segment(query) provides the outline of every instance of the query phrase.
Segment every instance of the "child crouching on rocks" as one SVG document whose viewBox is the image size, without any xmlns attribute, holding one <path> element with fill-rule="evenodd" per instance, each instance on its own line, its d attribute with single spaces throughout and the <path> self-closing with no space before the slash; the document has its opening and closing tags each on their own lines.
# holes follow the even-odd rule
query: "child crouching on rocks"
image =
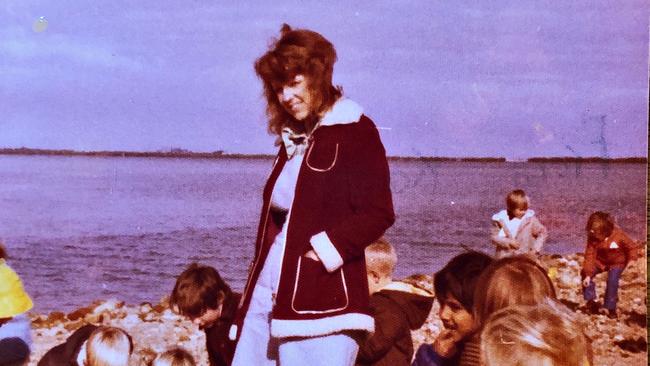
<svg viewBox="0 0 650 366">
<path fill-rule="evenodd" d="M 382 238 L 365 248 L 366 263 L 370 300 L 370 309 L 375 321 L 375 332 L 360 342 L 356 365 L 364 365 L 409 366 L 413 353 L 413 344 L 411 336 L 411 330 L 419 329 L 425 322 L 430 312 L 433 302 L 433 294 L 425 290 L 403 282 L 392 281 L 392 276 L 397 260 L 395 251 L 391 244 Z"/>
<path fill-rule="evenodd" d="M 596 301 L 595 284 L 593 280 L 594 276 L 602 272 L 607 272 L 607 283 L 605 293 L 604 306 L 610 318 L 617 318 L 616 308 L 618 297 L 618 287 L 621 274 L 629 262 L 637 258 L 639 246 L 624 233 L 622 229 L 615 225 L 614 220 L 608 213 L 598 211 L 591 214 L 586 225 L 587 235 L 587 242 L 584 261 L 581 273 L 584 299 L 588 302 L 585 305 L 587 312 L 598 313 L 600 306 Z"/>
<path fill-rule="evenodd" d="M 29 361 L 31 350 L 31 322 L 26 313 L 29 310 L 33 307 L 32 300 L 24 290 L 22 283 L 19 277 L 16 273 L 5 261 L 7 254 L 4 246 L 0 242 L 0 366 L 17 366 L 26 365 Z"/>
<path fill-rule="evenodd" d="M 482 272 L 494 260 L 489 256 L 479 252 L 467 252 L 452 258 L 449 263 L 434 276 L 434 286 L 436 298 L 440 305 L 439 316 L 445 329 L 438 335 L 433 344 L 422 344 L 418 350 L 412 365 L 417 366 L 458 366 L 462 358 L 466 359 L 479 354 L 478 343 L 467 343 L 477 329 L 473 314 L 474 302 L 473 298 L 477 281 Z"/>
<path fill-rule="evenodd" d="M 130 357 L 133 352 L 133 342 L 131 336 L 124 330 L 120 328 L 108 326 L 97 326 L 89 324 L 78 329 L 63 343 L 49 350 L 38 363 L 38 366 L 67 366 L 71 365 L 84 366 L 128 366 Z"/>
<path fill-rule="evenodd" d="M 498 212 L 492 216 L 491 241 L 496 247 L 496 258 L 501 258 L 518 254 L 529 254 L 536 255 L 540 253 L 547 237 L 547 230 L 541 223 L 535 215 L 535 212 L 529 208 L 529 200 L 523 190 L 517 189 L 509 193 L 506 197 L 506 209 Z"/>
<path fill-rule="evenodd" d="M 221 277 L 215 268 L 192 263 L 188 268 L 179 275 L 170 298 L 170 306 L 172 310 L 188 318 L 206 332 L 206 346 L 211 366 L 225 366 L 231 364 L 236 342 L 230 339 L 230 330 L 241 295 L 233 292 Z"/>
</svg>

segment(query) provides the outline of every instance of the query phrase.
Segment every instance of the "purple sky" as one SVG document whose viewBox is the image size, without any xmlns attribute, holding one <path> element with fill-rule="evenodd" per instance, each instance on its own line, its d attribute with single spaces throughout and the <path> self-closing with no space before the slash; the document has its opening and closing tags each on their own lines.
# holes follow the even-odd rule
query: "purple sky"
<svg viewBox="0 0 650 366">
<path fill-rule="evenodd" d="M 334 78 L 348 96 L 360 103 L 379 127 L 389 155 L 428 156 L 503 156 L 516 159 L 534 156 L 645 156 L 647 152 L 648 56 L 648 1 L 489 1 L 368 1 L 279 1 L 240 2 L 222 1 L 115 0 L 103 1 L 59 0 L 55 1 L 4 0 L 0 4 L 0 147 L 27 147 L 86 150 L 158 150 L 176 147 L 199 151 L 223 150 L 240 153 L 274 153 L 273 140 L 266 132 L 261 85 L 253 73 L 252 62 L 263 53 L 283 22 L 316 30 L 335 43 L 339 56 Z M 48 22 L 45 30 L 34 28 L 40 16 Z"/>
</svg>

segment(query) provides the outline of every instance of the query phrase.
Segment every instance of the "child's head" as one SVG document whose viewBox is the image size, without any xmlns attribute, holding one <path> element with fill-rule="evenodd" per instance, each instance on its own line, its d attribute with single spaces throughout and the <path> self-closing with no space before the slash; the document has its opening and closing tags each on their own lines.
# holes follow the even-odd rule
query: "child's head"
<svg viewBox="0 0 650 366">
<path fill-rule="evenodd" d="M 552 300 L 548 300 L 534 306 L 526 305 L 517 305 L 505 308 L 498 311 L 490 316 L 481 334 L 481 350 L 486 366 L 507 365 L 579 366 L 589 365 L 589 357 L 588 344 L 583 329 L 566 307 Z"/>
<path fill-rule="evenodd" d="M 481 326 L 491 314 L 505 307 L 518 304 L 525 305 L 534 305 L 542 302 L 547 298 L 556 299 L 554 287 L 544 268 L 533 259 L 525 255 L 518 255 L 497 260 L 487 267 L 478 279 L 474 295 L 474 316 L 477 325 Z"/>
<path fill-rule="evenodd" d="M 86 355 L 85 366 L 128 366 L 130 356 L 133 351 L 133 344 L 130 335 L 120 328 L 107 326 L 102 326 L 93 331 L 89 337 L 86 346 Z"/>
<path fill-rule="evenodd" d="M 190 353 L 184 349 L 179 347 L 174 348 L 170 349 L 165 352 L 158 355 L 153 361 L 150 366 L 195 366 L 196 364 L 194 359 Z"/>
<path fill-rule="evenodd" d="M 440 305 L 439 316 L 445 328 L 455 331 L 459 333 L 459 339 L 465 337 L 473 332 L 474 328 L 474 320 L 472 312 L 473 306 L 473 296 L 476 283 L 481 273 L 493 260 L 491 257 L 483 253 L 473 251 L 460 254 L 450 260 L 448 264 L 434 275 L 434 283 L 435 295 Z"/>
<path fill-rule="evenodd" d="M 382 236 L 380 239 L 366 247 L 365 251 L 366 265 L 369 289 L 370 294 L 373 294 L 392 281 L 392 276 L 397 260 L 396 253 L 392 245 Z"/>
<path fill-rule="evenodd" d="M 200 265 L 196 263 L 192 263 L 186 270 L 181 273 L 178 277 L 170 298 L 170 306 L 174 311 L 190 318 L 193 322 L 201 327 L 208 328 L 220 318 L 224 300 L 232 294 L 231 290 L 219 274 L 217 270 L 212 267 Z"/>
<path fill-rule="evenodd" d="M 506 197 L 506 206 L 508 215 L 512 218 L 515 217 L 520 218 L 524 216 L 528 208 L 528 198 L 523 190 L 518 189 L 510 192 Z"/>
<path fill-rule="evenodd" d="M 606 238 L 612 234 L 614 227 L 614 221 L 612 217 L 607 213 L 598 211 L 591 214 L 588 219 L 586 227 L 588 238 L 591 241 L 602 241 Z"/>
</svg>

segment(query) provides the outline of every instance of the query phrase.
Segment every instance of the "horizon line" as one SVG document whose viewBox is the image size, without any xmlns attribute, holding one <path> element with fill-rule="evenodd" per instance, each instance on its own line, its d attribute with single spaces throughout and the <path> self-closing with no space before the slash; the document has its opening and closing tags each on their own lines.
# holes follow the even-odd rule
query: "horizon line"
<svg viewBox="0 0 650 366">
<path fill-rule="evenodd" d="M 171 148 L 167 150 L 147 151 L 115 150 L 102 150 L 90 151 L 66 149 L 48 149 L 22 147 L 18 148 L 0 148 L 0 155 L 47 155 L 70 156 L 89 156 L 128 157 L 197 158 L 273 158 L 276 154 L 256 153 L 234 153 L 218 150 L 211 152 L 196 152 L 180 148 Z M 411 159 L 453 161 L 458 160 L 502 162 L 514 162 L 547 161 L 551 160 L 560 161 L 619 161 L 648 162 L 648 156 L 601 157 L 597 156 L 534 156 L 526 158 L 512 158 L 500 156 L 430 156 L 422 155 L 418 156 L 398 155 L 389 155 L 387 159 Z"/>
</svg>

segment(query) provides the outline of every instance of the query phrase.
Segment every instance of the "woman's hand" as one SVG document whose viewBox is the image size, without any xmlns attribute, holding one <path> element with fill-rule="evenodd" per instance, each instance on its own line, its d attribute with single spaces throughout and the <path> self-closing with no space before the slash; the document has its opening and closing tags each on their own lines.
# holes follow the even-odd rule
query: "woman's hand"
<svg viewBox="0 0 650 366">
<path fill-rule="evenodd" d="M 303 257 L 311 259 L 315 261 L 321 262 L 318 256 L 314 250 L 310 250 L 304 254 Z"/>
</svg>

